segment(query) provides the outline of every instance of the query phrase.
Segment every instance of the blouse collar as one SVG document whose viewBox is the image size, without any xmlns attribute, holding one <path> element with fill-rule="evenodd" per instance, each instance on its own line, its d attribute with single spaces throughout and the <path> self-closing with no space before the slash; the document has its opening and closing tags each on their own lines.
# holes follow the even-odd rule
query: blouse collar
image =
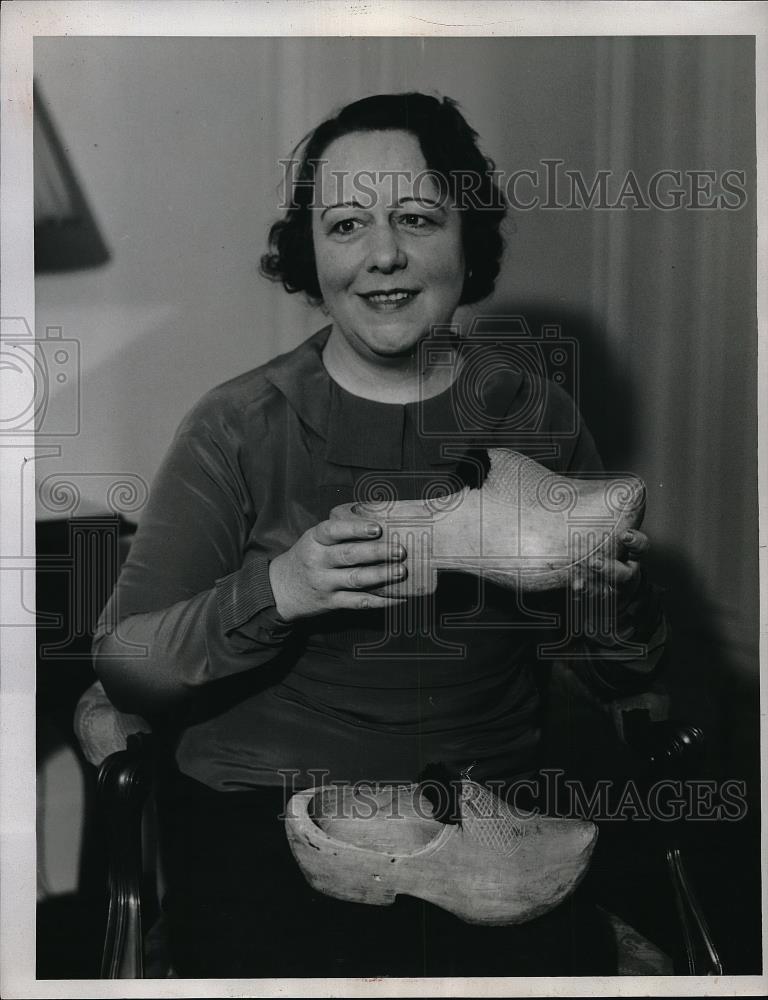
<svg viewBox="0 0 768 1000">
<path fill-rule="evenodd" d="M 467 414 L 468 388 L 461 374 L 447 390 L 423 401 L 405 404 L 390 404 L 366 399 L 349 393 L 331 378 L 322 362 L 322 351 L 332 329 L 328 324 L 293 350 L 276 358 L 265 366 L 264 375 L 285 397 L 300 419 L 326 442 L 326 460 L 337 465 L 384 470 L 403 469 L 403 448 L 406 419 L 414 422 L 422 461 L 430 466 L 455 464 L 459 452 L 470 447 L 477 447 L 483 430 L 482 426 L 472 427 L 471 413 Z M 483 413 L 482 424 L 486 426 L 488 420 L 503 419 L 516 392 L 507 379 L 504 384 L 486 386 L 482 401 Z"/>
</svg>

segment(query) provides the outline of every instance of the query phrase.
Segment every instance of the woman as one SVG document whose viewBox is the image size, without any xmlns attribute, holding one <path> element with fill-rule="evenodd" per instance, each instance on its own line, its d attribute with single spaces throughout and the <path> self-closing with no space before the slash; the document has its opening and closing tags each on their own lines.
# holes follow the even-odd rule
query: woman
<svg viewBox="0 0 768 1000">
<path fill-rule="evenodd" d="M 98 673 L 117 708 L 146 715 L 167 735 L 172 761 L 161 794 L 168 887 L 166 902 L 174 967 L 183 976 L 451 974 L 491 972 L 573 971 L 568 962 L 532 946 L 528 927 L 517 930 L 518 965 L 510 971 L 509 931 L 478 931 L 407 897 L 385 909 L 335 902 L 308 889 L 288 852 L 279 817 L 287 792 L 324 781 L 412 782 L 431 761 L 457 769 L 475 762 L 473 777 L 511 780 L 534 767 L 538 740 L 535 647 L 513 594 L 461 574 L 443 574 L 434 596 L 412 601 L 373 593 L 404 578 L 406 550 L 383 539 L 380 523 L 363 517 L 328 518 L 333 508 L 385 488 L 403 500 L 482 481 L 484 430 L 472 442 L 460 424 L 457 401 L 466 390 L 457 337 L 433 360 L 420 348 L 431 329 L 451 324 L 458 307 L 489 295 L 499 270 L 503 206 L 473 132 L 452 101 L 413 94 L 367 97 L 317 127 L 306 142 L 287 214 L 272 227 L 263 272 L 322 304 L 330 323 L 296 349 L 207 393 L 184 419 L 159 472 L 127 562 L 97 632 L 94 648 Z M 620 635 L 649 645 L 645 658 L 588 667 L 589 679 L 604 693 L 644 683 L 659 657 L 664 632 L 656 601 L 637 564 L 648 540 L 638 530 L 627 543 L 627 557 L 592 569 L 599 590 L 604 576 L 618 592 Z M 484 398 L 491 426 L 510 424 L 536 394 L 543 400 L 537 453 L 562 472 L 598 471 L 601 466 L 588 430 L 558 435 L 574 421 L 573 404 L 564 392 L 503 371 Z M 541 940 L 569 937 L 556 913 Z M 464 199 L 457 177 L 477 177 L 472 199 Z"/>
</svg>

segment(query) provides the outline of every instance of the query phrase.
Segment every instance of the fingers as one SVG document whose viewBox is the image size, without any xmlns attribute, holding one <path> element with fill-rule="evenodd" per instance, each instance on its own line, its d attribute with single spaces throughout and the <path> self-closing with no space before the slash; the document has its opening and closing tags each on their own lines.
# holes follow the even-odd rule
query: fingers
<svg viewBox="0 0 768 1000">
<path fill-rule="evenodd" d="M 372 529 L 380 534 L 380 525 L 361 519 L 352 518 L 347 520 L 333 519 L 321 523 L 310 530 L 310 537 L 321 545 L 317 552 L 320 566 L 331 570 L 371 566 L 371 572 L 351 572 L 334 575 L 333 589 L 361 589 L 368 586 L 380 586 L 382 582 L 392 582 L 403 577 L 405 573 L 392 572 L 392 564 L 404 561 L 407 554 L 402 544 L 379 540 L 369 541 Z"/>
<path fill-rule="evenodd" d="M 403 581 L 407 575 L 406 567 L 401 564 L 379 564 L 373 565 L 361 565 L 348 569 L 336 569 L 328 571 L 327 578 L 330 589 L 337 591 L 353 591 L 371 589 Z"/>
<path fill-rule="evenodd" d="M 361 607 L 360 594 L 356 593 L 400 582 L 408 576 L 403 562 L 408 554 L 402 545 L 381 539 L 371 540 L 371 534 L 381 535 L 380 525 L 362 518 L 351 517 L 346 519 L 330 519 L 317 525 L 308 533 L 312 542 L 318 543 L 312 556 L 321 586 L 329 595 L 334 607 Z M 378 596 L 376 601 L 366 607 L 383 607 L 392 601 Z"/>
<path fill-rule="evenodd" d="M 595 555 L 576 575 L 572 583 L 573 590 L 581 594 L 598 590 L 607 595 L 616 590 L 621 596 L 630 593 L 640 584 L 641 570 L 638 561 L 650 548 L 649 537 L 637 529 L 628 529 L 621 537 L 621 558 L 611 558 L 607 555 Z"/>
<path fill-rule="evenodd" d="M 343 542 L 329 547 L 328 555 L 333 567 L 345 567 L 405 560 L 406 552 L 403 546 L 395 543 L 381 541 L 373 542 L 361 542 Z"/>
<path fill-rule="evenodd" d="M 582 598 L 592 594 L 609 599 L 614 593 L 620 604 L 630 600 L 640 585 L 642 578 L 641 564 L 634 560 L 623 561 L 612 559 L 605 560 L 598 558 L 591 561 L 583 572 L 576 577 L 572 584 L 573 590 Z"/>
<path fill-rule="evenodd" d="M 627 530 L 621 537 L 621 541 L 628 559 L 634 559 L 646 553 L 650 547 L 650 541 L 647 535 L 636 529 Z"/>
<path fill-rule="evenodd" d="M 337 593 L 334 597 L 334 607 L 346 610 L 363 610 L 389 608 L 405 603 L 406 598 L 389 598 L 363 592 L 359 593 L 346 592 L 342 591 Z"/>
<path fill-rule="evenodd" d="M 335 545 L 341 542 L 377 538 L 381 536 L 381 526 L 375 522 L 362 518 L 348 517 L 350 518 L 332 518 L 315 525 L 311 530 L 312 537 L 321 545 Z"/>
<path fill-rule="evenodd" d="M 381 540 L 381 526 L 364 518 L 331 518 L 307 530 L 290 549 L 276 557 L 270 562 L 270 579 L 279 614 L 288 621 L 342 608 L 347 609 L 383 608 L 402 603 L 404 598 L 392 599 L 368 592 L 405 580 L 408 574 L 405 565 L 406 551 L 403 546 Z"/>
<path fill-rule="evenodd" d="M 623 561 L 612 559 L 597 558 L 591 562 L 589 566 L 594 582 L 603 585 L 607 588 L 622 589 L 632 584 L 638 577 L 640 570 L 639 563 L 634 560 Z"/>
</svg>

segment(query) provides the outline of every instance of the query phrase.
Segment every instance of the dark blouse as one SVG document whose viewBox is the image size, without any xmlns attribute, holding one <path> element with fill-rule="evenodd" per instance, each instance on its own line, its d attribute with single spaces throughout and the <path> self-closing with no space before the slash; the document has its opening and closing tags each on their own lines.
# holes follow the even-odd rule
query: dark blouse
<svg viewBox="0 0 768 1000">
<path fill-rule="evenodd" d="M 296 788 L 321 780 L 412 781 L 429 761 L 479 765 L 473 775 L 511 775 L 532 766 L 537 746 L 536 643 L 559 637 L 546 612 L 563 621 L 563 594 L 544 595 L 543 602 L 460 573 L 441 573 L 437 594 L 383 611 L 333 612 L 289 624 L 278 617 L 268 577 L 269 562 L 337 506 L 385 489 L 402 500 L 482 482 L 488 438 L 531 455 L 545 466 L 565 472 L 599 472 L 601 462 L 569 396 L 554 385 L 511 371 L 492 372 L 482 385 L 482 416 L 466 405 L 472 389 L 460 377 L 440 396 L 405 405 L 379 403 L 354 396 L 337 385 L 325 371 L 321 353 L 331 328 L 325 328 L 287 354 L 210 390 L 183 420 L 158 473 L 125 566 L 99 622 L 94 643 L 96 669 L 116 707 L 160 719 L 176 734 L 176 759 L 182 772 L 221 791 L 288 782 Z M 660 657 L 665 631 L 658 606 L 646 596 L 628 612 L 649 645 L 645 657 L 578 662 L 583 673 L 603 697 L 641 685 Z"/>
</svg>

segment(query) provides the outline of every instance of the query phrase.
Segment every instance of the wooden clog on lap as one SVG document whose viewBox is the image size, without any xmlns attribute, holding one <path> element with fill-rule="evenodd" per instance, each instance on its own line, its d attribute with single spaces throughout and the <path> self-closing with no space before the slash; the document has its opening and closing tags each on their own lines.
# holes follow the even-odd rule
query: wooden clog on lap
<svg viewBox="0 0 768 1000">
<path fill-rule="evenodd" d="M 599 553 L 606 559 L 619 551 L 622 532 L 640 525 L 644 513 L 645 487 L 635 476 L 594 479 L 577 479 L 554 473 L 531 459 L 508 449 L 490 449 L 490 471 L 480 489 L 466 489 L 433 501 L 412 500 L 342 505 L 331 511 L 331 518 L 353 513 L 381 523 L 385 539 L 401 541 L 407 551 L 407 579 L 372 591 L 385 596 L 423 596 L 436 590 L 438 570 L 461 571 L 485 577 L 502 586 L 531 592 L 566 586 L 575 567 Z"/>
<path fill-rule="evenodd" d="M 418 786 L 394 786 L 360 798 L 354 789 L 329 793 L 329 789 L 317 788 L 296 793 L 289 802 L 286 815 L 286 831 L 292 852 L 307 880 L 316 889 L 335 898 L 378 905 L 390 905 L 398 894 L 414 896 L 444 908 L 469 923 L 496 925 L 523 923 L 547 912 L 570 895 L 586 872 L 598 833 L 592 822 L 536 816 L 523 819 L 483 786 L 465 779 L 461 782 L 460 823 L 444 824 L 432 818 L 429 803 L 420 796 Z"/>
</svg>

